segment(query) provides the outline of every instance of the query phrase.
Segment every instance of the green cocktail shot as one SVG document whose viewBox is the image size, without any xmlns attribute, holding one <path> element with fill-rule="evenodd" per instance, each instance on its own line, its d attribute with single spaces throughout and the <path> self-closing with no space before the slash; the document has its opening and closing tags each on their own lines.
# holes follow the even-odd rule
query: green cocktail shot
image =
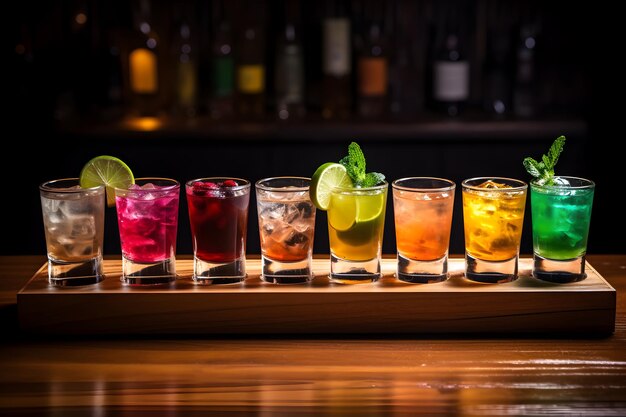
<svg viewBox="0 0 626 417">
<path fill-rule="evenodd" d="M 531 193 L 531 207 L 533 242 L 533 275 L 542 280 L 557 283 L 577 282 L 585 278 L 585 261 L 595 184 L 588 179 L 566 176 L 554 176 L 554 167 L 563 148 L 565 137 L 561 136 L 554 142 L 547 155 L 543 155 L 541 163 L 529 157 L 524 160 L 524 166 L 535 179 L 530 183 Z"/>
<path fill-rule="evenodd" d="M 548 187 L 531 184 L 531 205 L 533 225 L 533 243 L 535 252 L 544 258 L 558 260 L 569 260 L 585 255 L 587 244 L 594 190 L 593 183 L 584 179 L 569 177 L 558 177 L 569 181 L 569 186 Z"/>
</svg>

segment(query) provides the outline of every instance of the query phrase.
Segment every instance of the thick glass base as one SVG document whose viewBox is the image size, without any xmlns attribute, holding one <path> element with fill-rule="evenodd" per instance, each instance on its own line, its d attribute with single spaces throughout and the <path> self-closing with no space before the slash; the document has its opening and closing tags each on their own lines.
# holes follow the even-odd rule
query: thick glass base
<svg viewBox="0 0 626 417">
<path fill-rule="evenodd" d="M 48 259 L 48 271 L 49 283 L 56 286 L 79 286 L 95 284 L 102 281 L 104 277 L 102 266 L 102 257 L 100 256 L 84 262 L 65 262 L 53 259 Z"/>
<path fill-rule="evenodd" d="M 277 284 L 299 284 L 309 282 L 313 276 L 311 268 L 311 259 L 308 258 L 301 261 L 291 262 L 281 262 L 272 260 L 262 255 L 262 270 L 261 279 L 266 282 Z"/>
<path fill-rule="evenodd" d="M 222 263 L 208 262 L 194 256 L 194 272 L 191 278 L 198 284 L 203 285 L 226 284 L 233 284 L 240 283 L 245 280 L 246 276 L 245 265 L 245 257 L 242 256 L 232 262 Z"/>
<path fill-rule="evenodd" d="M 511 282 L 517 279 L 518 275 L 518 255 L 508 260 L 500 261 L 489 261 L 477 259 L 466 253 L 466 267 L 465 274 L 466 278 L 472 281 L 483 283 L 504 283 Z"/>
<path fill-rule="evenodd" d="M 410 259 L 398 254 L 397 261 L 397 270 L 396 277 L 401 281 L 409 283 L 435 283 L 445 281 L 448 277 L 448 258 L 447 254 L 440 259 L 429 261 L 420 261 Z"/>
<path fill-rule="evenodd" d="M 588 276 L 585 272 L 585 256 L 567 260 L 552 260 L 533 254 L 533 276 L 541 280 L 556 283 L 569 283 L 583 280 Z"/>
<path fill-rule="evenodd" d="M 121 281 L 128 285 L 159 285 L 168 284 L 176 280 L 175 258 L 166 259 L 166 260 L 153 263 L 141 263 L 135 262 L 123 257 L 122 264 L 122 274 Z"/>
<path fill-rule="evenodd" d="M 367 261 L 352 261 L 343 259 L 331 254 L 331 269 L 330 278 L 332 282 L 342 284 L 350 284 L 369 283 L 377 281 L 382 276 L 380 264 L 380 256 Z"/>
</svg>

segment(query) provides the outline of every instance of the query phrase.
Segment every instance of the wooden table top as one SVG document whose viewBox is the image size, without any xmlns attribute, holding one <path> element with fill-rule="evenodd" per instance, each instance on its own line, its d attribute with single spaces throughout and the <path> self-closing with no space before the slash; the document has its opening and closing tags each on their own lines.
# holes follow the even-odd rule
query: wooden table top
<svg viewBox="0 0 626 417">
<path fill-rule="evenodd" d="M 16 293 L 44 261 L 43 257 L 28 256 L 0 257 L 0 320 L 5 336 L 0 348 L 0 415 L 15 416 L 250 416 L 307 416 L 318 415 L 341 416 L 452 416 L 537 415 L 626 416 L 626 255 L 592 255 L 587 259 L 617 291 L 616 331 L 611 337 L 570 339 L 447 337 L 434 338 L 394 337 L 366 338 L 132 338 L 28 339 L 18 332 L 16 314 Z"/>
</svg>

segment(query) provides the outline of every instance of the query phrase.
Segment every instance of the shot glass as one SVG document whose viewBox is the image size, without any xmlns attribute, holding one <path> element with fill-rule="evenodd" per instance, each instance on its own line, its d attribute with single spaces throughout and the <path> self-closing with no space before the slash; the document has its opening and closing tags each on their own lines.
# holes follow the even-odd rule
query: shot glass
<svg viewBox="0 0 626 417">
<path fill-rule="evenodd" d="M 175 260 L 180 184 L 173 179 L 159 178 L 139 178 L 127 189 L 116 188 L 116 205 L 122 254 L 122 282 L 131 285 L 153 285 L 170 283 L 176 279 L 176 265 Z"/>
<path fill-rule="evenodd" d="M 244 179 L 223 177 L 211 177 L 191 180 L 186 183 L 186 192 L 193 243 L 194 257 L 194 271 L 192 277 L 197 284 L 230 284 L 242 282 L 246 277 L 245 253 L 247 224 L 250 190 L 250 182 Z"/>
<path fill-rule="evenodd" d="M 71 178 L 48 181 L 39 186 L 47 250 L 49 282 L 54 285 L 63 286 L 73 286 L 94 284 L 103 280 L 102 257 L 104 222 L 105 190 L 103 186 L 85 189 L 80 187 L 78 178 Z"/>
<path fill-rule="evenodd" d="M 377 186 L 364 188 L 335 188 L 331 191 L 329 207 L 327 212 L 331 258 L 331 269 L 330 278 L 334 283 L 349 284 L 375 282 L 382 276 L 380 265 L 388 182 Z"/>
<path fill-rule="evenodd" d="M 557 283 L 566 283 L 579 281 L 586 278 L 585 267 L 585 260 L 595 184 L 587 179 L 563 176 L 556 178 L 555 185 L 541 185 L 531 182 L 531 207 L 533 242 L 533 275 L 542 280 Z"/>
<path fill-rule="evenodd" d="M 446 179 L 427 177 L 411 177 L 396 180 L 392 184 L 397 247 L 397 278 L 402 281 L 412 283 L 431 283 L 445 281 L 448 276 L 448 254 L 456 183 Z"/>
<path fill-rule="evenodd" d="M 260 238 L 262 255 L 262 280 L 270 283 L 285 284 L 305 283 L 312 279 L 313 275 L 311 267 L 315 222 L 315 207 L 311 201 L 309 194 L 310 178 L 296 177 L 276 177 L 259 180 L 255 183 Z"/>
<path fill-rule="evenodd" d="M 462 187 L 465 243 L 465 275 L 469 280 L 486 283 L 500 283 L 509 282 L 517 279 L 519 254 L 527 190 L 528 186 L 525 182 L 515 179 L 495 177 L 481 177 L 463 180 Z"/>
</svg>

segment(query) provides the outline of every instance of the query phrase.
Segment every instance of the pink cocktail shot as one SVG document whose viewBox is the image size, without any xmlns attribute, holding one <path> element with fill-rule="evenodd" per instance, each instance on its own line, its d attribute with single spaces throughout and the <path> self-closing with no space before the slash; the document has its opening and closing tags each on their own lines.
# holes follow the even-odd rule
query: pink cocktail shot
<svg viewBox="0 0 626 417">
<path fill-rule="evenodd" d="M 175 180 L 160 178 L 140 178 L 127 189 L 116 189 L 116 204 L 123 262 L 123 270 L 122 281 L 131 285 L 154 284 L 166 284 L 176 279 L 175 260 L 180 184 Z"/>
</svg>

